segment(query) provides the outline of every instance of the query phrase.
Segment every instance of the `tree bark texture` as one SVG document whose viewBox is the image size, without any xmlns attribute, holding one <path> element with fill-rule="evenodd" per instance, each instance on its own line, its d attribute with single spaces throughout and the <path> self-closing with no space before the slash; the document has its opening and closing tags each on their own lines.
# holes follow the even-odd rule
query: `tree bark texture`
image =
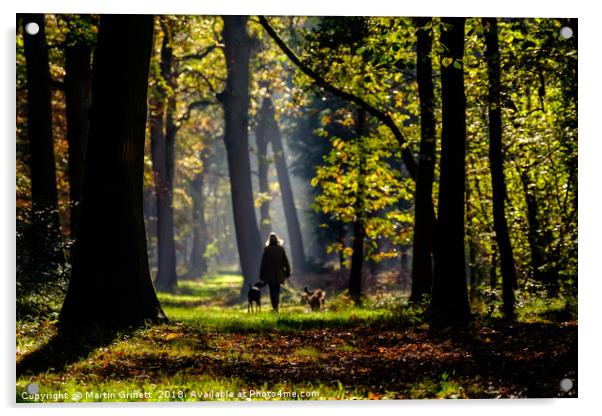
<svg viewBox="0 0 602 416">
<path fill-rule="evenodd" d="M 205 179 L 208 163 L 208 152 L 204 149 L 201 155 L 203 163 L 203 170 L 194 177 L 191 184 L 191 193 L 193 204 L 193 238 L 192 249 L 190 257 L 190 269 L 187 275 L 194 277 L 201 276 L 207 272 L 207 262 L 204 256 L 209 240 L 208 229 L 205 217 L 205 198 L 204 189 Z"/>
<path fill-rule="evenodd" d="M 224 25 L 222 33 L 225 47 L 224 52 L 226 57 L 227 73 L 226 88 L 221 96 L 224 109 L 225 121 L 225 129 L 224 140 L 226 148 L 232 200 L 234 222 L 240 262 L 244 280 L 241 290 L 241 296 L 245 293 L 247 285 L 258 280 L 259 268 L 262 251 L 262 247 L 255 212 L 251 176 L 249 153 L 248 126 L 249 90 L 249 70 L 250 42 L 246 27 L 248 16 L 223 16 Z"/>
<path fill-rule="evenodd" d="M 515 300 L 514 291 L 516 284 L 516 275 L 513 252 L 509 235 L 505 212 L 506 187 L 503 164 L 501 111 L 500 98 L 500 56 L 498 40 L 497 22 L 496 18 L 483 18 L 486 48 L 485 55 L 487 62 L 489 84 L 488 88 L 489 122 L 489 156 L 491 175 L 493 216 L 495 239 L 499 249 L 502 278 L 503 298 L 503 307 L 505 319 L 512 319 L 514 315 L 514 304 Z"/>
<path fill-rule="evenodd" d="M 269 189 L 268 176 L 269 161 L 267 149 L 269 142 L 269 138 L 268 133 L 270 121 L 270 112 L 269 105 L 270 101 L 265 97 L 258 113 L 257 125 L 255 132 L 257 151 L 258 175 L 259 191 L 262 195 L 260 210 L 260 220 L 259 229 L 262 242 L 267 240 L 271 230 Z M 265 199 L 263 196 L 268 196 Z"/>
<path fill-rule="evenodd" d="M 175 110 L 175 97 L 173 91 L 175 84 L 173 69 L 174 62 L 170 31 L 166 23 L 162 21 L 163 36 L 160 57 L 160 69 L 161 83 L 157 86 L 150 117 L 150 126 L 151 150 L 157 209 L 157 234 L 158 268 L 155 281 L 158 289 L 165 291 L 173 291 L 177 284 L 176 262 L 173 217 L 173 187 L 175 164 L 174 148 L 176 131 L 173 120 L 173 114 Z M 168 88 L 160 85 L 166 84 Z"/>
<path fill-rule="evenodd" d="M 355 212 L 355 220 L 353 224 L 353 239 L 352 248 L 353 248 L 350 273 L 349 278 L 349 294 L 356 304 L 361 304 L 363 271 L 364 261 L 364 249 L 365 233 L 364 212 L 365 164 L 365 157 L 362 144 L 365 132 L 365 121 L 366 115 L 364 109 L 359 109 L 357 116 L 357 134 L 355 139 L 359 141 L 360 154 L 358 160 L 358 179 L 356 195 Z"/>
<path fill-rule="evenodd" d="M 153 15 L 102 15 L 93 65 L 93 87 L 90 130 L 86 155 L 80 236 L 76 244 L 72 276 L 60 316 L 61 322 L 94 323 L 116 326 L 141 324 L 146 321 L 157 321 L 164 316 L 153 287 L 148 261 L 142 199 L 145 128 L 147 112 L 147 90 L 153 31 Z"/>
<path fill-rule="evenodd" d="M 93 48 L 87 41 L 69 40 L 65 50 L 65 96 L 67 128 L 68 153 L 69 157 L 68 164 L 70 195 L 70 233 L 72 239 L 76 239 L 79 232 L 83 186 L 85 151 L 89 131 L 92 82 L 92 72 L 91 61 Z"/>
<path fill-rule="evenodd" d="M 31 186 L 32 210 L 32 225 L 30 237 L 32 253 L 32 270 L 37 271 L 55 267 L 51 264 L 64 263 L 58 209 L 58 203 L 52 128 L 51 95 L 51 80 L 49 66 L 48 50 L 45 31 L 45 18 L 43 14 L 22 14 L 27 83 L 27 127 L 29 143 L 29 162 Z M 37 23 L 40 31 L 36 34 L 28 34 L 25 30 L 27 23 Z"/>
<path fill-rule="evenodd" d="M 431 305 L 431 319 L 434 324 L 444 326 L 466 324 L 470 317 L 467 288 L 466 284 L 464 231 L 464 213 L 466 126 L 466 102 L 463 71 L 464 34 L 465 18 L 443 18 L 441 26 L 441 42 L 444 52 L 441 57 L 442 103 L 442 136 L 439 187 L 438 221 L 436 225 L 434 274 Z"/>
<path fill-rule="evenodd" d="M 417 76 L 420 105 L 421 136 L 416 184 L 414 222 L 414 235 L 413 244 L 411 301 L 420 301 L 423 296 L 431 293 L 433 275 L 432 264 L 433 234 L 435 225 L 433 221 L 435 217 L 432 196 L 436 156 L 436 137 L 435 102 L 432 72 L 432 64 L 430 56 L 432 48 L 432 18 L 417 18 L 416 22 L 419 28 L 417 32 Z"/>
<path fill-rule="evenodd" d="M 267 103 L 266 115 L 268 123 L 268 133 L 273 152 L 276 169 L 279 182 L 282 201 L 289 236 L 293 266 L 293 270 L 302 271 L 306 268 L 306 261 L 300 225 L 295 204 L 293 192 L 289 174 L 281 135 L 279 127 L 276 121 L 274 107 L 270 97 L 264 99 Z"/>
</svg>

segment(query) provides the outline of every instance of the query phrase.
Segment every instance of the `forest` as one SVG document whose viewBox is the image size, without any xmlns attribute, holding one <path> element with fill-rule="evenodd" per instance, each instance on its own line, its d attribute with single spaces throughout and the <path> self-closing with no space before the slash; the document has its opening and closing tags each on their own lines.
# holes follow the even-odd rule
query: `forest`
<svg viewBox="0 0 602 416">
<path fill-rule="evenodd" d="M 577 243 L 578 217 L 577 18 L 253 16 L 17 14 L 16 29 L 16 402 L 260 400 L 577 397 Z M 281 246 L 287 265 L 269 266 L 271 245 Z M 268 281 L 270 267 L 286 274 L 279 283 Z M 251 308 L 252 296 L 261 296 L 261 309 Z"/>
</svg>

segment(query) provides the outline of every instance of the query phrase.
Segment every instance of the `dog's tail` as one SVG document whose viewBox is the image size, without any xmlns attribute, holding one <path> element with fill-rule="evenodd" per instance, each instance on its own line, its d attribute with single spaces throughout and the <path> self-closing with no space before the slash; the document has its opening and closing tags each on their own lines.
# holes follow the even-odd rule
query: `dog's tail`
<svg viewBox="0 0 602 416">
<path fill-rule="evenodd" d="M 304 290 L 309 296 L 313 295 L 314 292 L 313 291 L 311 292 L 309 291 L 307 286 L 305 286 Z"/>
</svg>

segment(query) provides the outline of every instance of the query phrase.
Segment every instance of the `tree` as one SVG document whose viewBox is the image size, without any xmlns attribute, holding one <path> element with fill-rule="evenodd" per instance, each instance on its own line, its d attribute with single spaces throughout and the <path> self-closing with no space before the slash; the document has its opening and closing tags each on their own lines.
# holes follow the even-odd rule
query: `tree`
<svg viewBox="0 0 602 416">
<path fill-rule="evenodd" d="M 413 155 L 411 149 L 407 144 L 407 140 L 390 115 L 386 112 L 372 105 L 361 97 L 352 94 L 330 83 L 319 74 L 301 61 L 276 33 L 264 16 L 259 16 L 259 21 L 262 26 L 282 51 L 291 61 L 294 65 L 298 68 L 307 76 L 312 79 L 321 90 L 335 95 L 342 99 L 355 104 L 364 109 L 367 113 L 376 118 L 388 128 L 397 141 L 401 150 L 401 157 L 406 168 L 410 176 L 415 180 L 417 171 L 417 165 Z"/>
<path fill-rule="evenodd" d="M 70 212 L 70 231 L 72 239 L 78 238 L 83 184 L 83 173 L 86 145 L 89 131 L 92 79 L 92 70 L 91 63 L 93 47 L 93 40 L 89 34 L 91 23 L 84 16 L 76 16 L 66 20 L 68 30 L 65 49 L 65 75 L 64 82 L 67 128 L 67 136 L 69 156 L 68 163 L 69 176 Z"/>
<path fill-rule="evenodd" d="M 254 282 L 258 277 L 262 246 L 259 233 L 254 206 L 249 155 L 248 131 L 249 85 L 249 68 L 250 42 L 246 27 L 248 16 L 223 16 L 224 25 L 222 34 L 225 47 L 224 51 L 226 59 L 227 75 L 226 87 L 220 97 L 224 107 L 225 125 L 224 141 L 226 146 L 236 238 L 242 272 L 244 279 L 241 295 L 247 284 Z"/>
<path fill-rule="evenodd" d="M 355 217 L 353 223 L 353 248 L 349 278 L 349 294 L 356 304 L 361 304 L 362 286 L 362 280 L 364 261 L 365 220 L 364 217 L 365 212 L 364 203 L 365 179 L 366 181 L 365 150 L 363 145 L 366 117 L 364 109 L 360 109 L 357 114 L 356 137 L 359 147 L 359 153 L 357 170 L 358 174 L 355 199 Z"/>
<path fill-rule="evenodd" d="M 189 277 L 196 277 L 207 273 L 207 261 L 205 257 L 205 253 L 208 243 L 209 234 L 205 216 L 205 206 L 206 204 L 204 191 L 205 179 L 207 175 L 209 156 L 208 150 L 204 147 L 200 158 L 203 164 L 202 171 L 196 174 L 191 183 L 191 195 L 193 202 L 193 213 L 192 217 L 193 223 L 193 239 L 192 248 L 190 256 L 190 270 L 186 273 Z"/>
<path fill-rule="evenodd" d="M 516 285 L 516 276 L 513 253 L 509 235 L 505 212 L 506 186 L 503 167 L 501 110 L 500 93 L 500 56 L 498 40 L 497 18 L 484 18 L 483 20 L 486 48 L 485 54 L 487 62 L 489 83 L 488 94 L 489 124 L 489 158 L 490 162 L 494 226 L 496 242 L 499 248 L 503 290 L 504 314 L 507 319 L 512 319 L 514 314 L 514 289 Z"/>
<path fill-rule="evenodd" d="M 53 144 L 51 98 L 51 81 L 45 29 L 45 18 L 43 14 L 22 14 L 22 19 L 24 34 L 24 52 L 26 64 L 27 84 L 27 125 L 30 157 L 29 162 L 31 185 L 32 213 L 32 227 L 30 231 L 30 240 L 32 244 L 32 269 L 37 273 L 45 269 L 54 268 L 53 264 L 61 264 L 65 261 L 62 249 L 58 208 L 57 187 Z M 38 24 L 39 32 L 35 34 L 30 34 L 24 29 L 28 23 Z"/>
<path fill-rule="evenodd" d="M 432 47 L 432 18 L 417 18 L 416 23 L 418 27 L 416 51 L 417 55 L 417 78 L 420 101 L 420 112 L 421 136 L 415 197 L 413 250 L 412 265 L 412 279 L 411 300 L 420 301 L 423 295 L 430 294 L 433 276 L 432 265 L 432 255 L 434 226 L 433 219 L 435 218 L 433 204 L 432 194 L 436 157 L 436 139 L 435 100 L 432 73 L 431 51 Z"/>
<path fill-rule="evenodd" d="M 269 233 L 271 232 L 270 207 L 270 196 L 268 178 L 268 169 L 270 161 L 267 151 L 269 140 L 268 132 L 270 128 L 270 101 L 265 97 L 257 115 L 257 124 L 255 132 L 255 138 L 257 149 L 258 179 L 259 185 L 260 219 L 260 224 L 259 228 L 262 241 L 267 241 Z"/>
<path fill-rule="evenodd" d="M 325 96 L 326 100 L 314 95 L 307 105 L 303 106 L 290 135 L 288 143 L 294 158 L 291 168 L 292 173 L 305 181 L 310 182 L 315 175 L 318 168 L 323 164 L 324 160 L 332 149 L 331 140 L 325 140 L 319 132 L 323 131 L 330 137 L 337 137 L 347 141 L 354 136 L 353 130 L 339 123 L 329 123 L 323 126 L 321 125 L 322 114 L 341 112 L 352 106 L 332 96 Z M 321 210 L 310 210 L 308 214 L 313 238 L 308 239 L 310 250 L 313 239 L 312 257 L 324 263 L 328 261 L 328 254 L 324 248 L 335 244 L 342 247 L 346 233 L 346 225 L 332 216 L 330 212 L 326 213 Z M 324 192 L 320 184 L 311 187 L 311 196 L 312 200 Z M 343 268 L 344 256 L 342 250 L 338 250 L 340 267 Z"/>
<path fill-rule="evenodd" d="M 302 236 L 291 184 L 279 127 L 276 121 L 274 108 L 270 96 L 263 99 L 267 106 L 265 111 L 269 140 L 272 146 L 277 174 L 279 182 L 282 201 L 290 242 L 293 265 L 293 270 L 301 271 L 306 268 L 306 262 Z"/>
<path fill-rule="evenodd" d="M 464 32 L 465 18 L 443 18 L 441 25 L 441 42 L 443 49 L 441 58 L 442 106 L 442 127 L 439 187 L 438 216 L 436 231 L 434 257 L 435 261 L 431 305 L 431 320 L 436 325 L 461 325 L 466 323 L 470 316 L 466 283 L 464 240 L 464 212 L 466 124 L 466 99 L 464 89 L 463 60 L 464 48 Z"/>
<path fill-rule="evenodd" d="M 96 323 L 114 326 L 140 324 L 147 320 L 156 321 L 164 317 L 151 281 L 142 208 L 142 183 L 148 77 L 153 35 L 153 15 L 102 15 L 100 21 L 98 40 L 93 65 L 93 79 L 90 130 L 86 155 L 80 237 L 76 243 L 73 270 L 68 290 L 60 315 L 60 322 Z"/>
<path fill-rule="evenodd" d="M 160 72 L 156 90 L 156 97 L 153 97 L 150 118 L 150 124 L 151 152 L 153 164 L 153 174 L 157 207 L 157 234 L 158 268 L 156 279 L 156 285 L 159 290 L 172 291 L 177 284 L 173 213 L 173 189 L 175 166 L 175 156 L 174 151 L 176 128 L 174 124 L 175 98 L 175 87 L 174 60 L 170 27 L 166 17 L 161 17 L 160 19 L 163 36 L 160 54 Z"/>
</svg>

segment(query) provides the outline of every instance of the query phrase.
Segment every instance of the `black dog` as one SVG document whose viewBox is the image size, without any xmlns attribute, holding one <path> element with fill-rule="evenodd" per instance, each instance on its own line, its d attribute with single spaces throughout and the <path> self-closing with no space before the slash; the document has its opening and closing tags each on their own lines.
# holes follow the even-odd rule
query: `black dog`
<svg viewBox="0 0 602 416">
<path fill-rule="evenodd" d="M 249 285 L 248 296 L 248 313 L 253 312 L 253 303 L 256 304 L 255 308 L 255 312 L 261 311 L 261 288 L 267 284 L 263 281 L 259 281 L 252 285 Z"/>
</svg>

